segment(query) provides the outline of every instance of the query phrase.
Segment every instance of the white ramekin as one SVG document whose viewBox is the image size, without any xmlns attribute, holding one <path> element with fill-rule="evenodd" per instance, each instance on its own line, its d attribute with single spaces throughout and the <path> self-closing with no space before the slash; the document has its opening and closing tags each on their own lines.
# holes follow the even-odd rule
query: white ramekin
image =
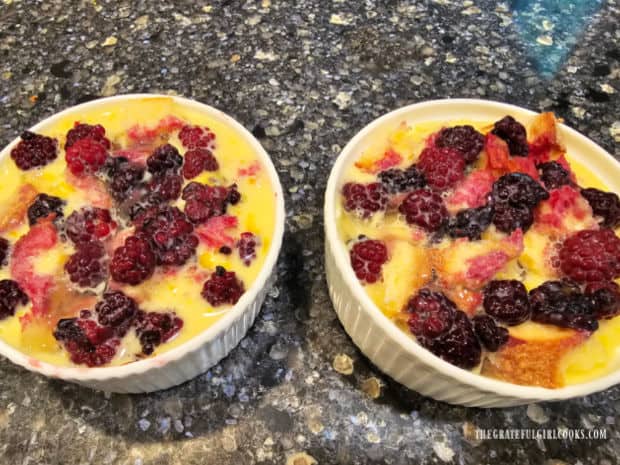
<svg viewBox="0 0 620 465">
<path fill-rule="evenodd" d="M 382 313 L 369 297 L 351 269 L 348 253 L 338 234 L 336 220 L 336 204 L 339 200 L 343 175 L 376 134 L 385 134 L 403 121 L 410 123 L 462 119 L 485 121 L 495 121 L 508 114 L 526 122 L 536 113 L 515 106 L 489 101 L 469 99 L 446 99 L 413 104 L 380 117 L 361 130 L 343 149 L 332 170 L 326 190 L 324 210 L 326 270 L 329 293 L 339 318 L 352 340 L 375 365 L 398 382 L 424 395 L 453 404 L 482 407 L 500 407 L 577 397 L 603 390 L 620 382 L 620 370 L 590 382 L 557 389 L 521 386 L 478 375 L 445 362 L 420 346 Z M 569 127 L 561 125 L 559 130 L 570 155 L 575 159 L 585 164 L 615 192 L 620 192 L 620 165 L 612 156 L 593 142 Z"/>
<path fill-rule="evenodd" d="M 26 355 L 0 340 L 0 355 L 29 370 L 47 376 L 110 392 L 131 393 L 149 392 L 168 388 L 183 383 L 206 371 L 221 360 L 239 343 L 253 323 L 272 283 L 275 279 L 275 268 L 282 242 L 285 219 L 284 197 L 277 173 L 269 156 L 252 134 L 236 121 L 217 109 L 189 99 L 153 94 L 127 94 L 93 101 L 69 108 L 46 119 L 31 128 L 34 132 L 43 131 L 61 118 L 74 115 L 77 121 L 82 112 L 91 112 L 99 107 L 112 103 L 121 106 L 129 100 L 160 98 L 171 99 L 179 105 L 192 109 L 224 123 L 235 130 L 254 150 L 269 176 L 275 195 L 275 223 L 271 246 L 261 270 L 252 286 L 245 292 L 236 305 L 232 308 L 214 324 L 203 332 L 185 343 L 162 354 L 122 366 L 94 368 L 78 367 L 61 367 L 40 361 Z M 12 147 L 20 141 L 18 137 L 0 153 L 0 158 L 8 156 Z"/>
</svg>

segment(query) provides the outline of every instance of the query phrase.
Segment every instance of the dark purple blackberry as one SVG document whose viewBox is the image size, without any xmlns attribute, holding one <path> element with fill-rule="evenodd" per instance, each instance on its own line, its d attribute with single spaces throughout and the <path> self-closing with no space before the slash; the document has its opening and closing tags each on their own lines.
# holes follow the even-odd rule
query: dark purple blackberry
<svg viewBox="0 0 620 465">
<path fill-rule="evenodd" d="M 120 343 L 119 339 L 114 337 L 113 331 L 109 328 L 104 326 L 100 326 L 97 322 L 91 319 L 86 319 L 81 318 L 69 318 L 59 320 L 53 334 L 56 339 L 61 342 L 65 349 L 69 354 L 72 362 L 78 364 L 84 364 L 91 367 L 104 365 L 112 360 Z"/>
<path fill-rule="evenodd" d="M 569 280 L 547 281 L 540 286 L 530 291 L 530 300 L 532 311 L 532 320 L 541 323 L 570 328 L 578 330 L 593 331 L 599 328 L 595 313 L 595 304 L 592 298 L 582 293 L 580 287 L 575 283 Z"/>
<path fill-rule="evenodd" d="M 57 158 L 57 151 L 58 143 L 56 139 L 33 133 L 29 131 L 25 131 L 21 136 L 21 141 L 12 150 L 10 155 L 20 170 L 29 170 L 33 168 L 44 166 Z"/>
<path fill-rule="evenodd" d="M 259 245 L 260 242 L 257 236 L 250 232 L 245 232 L 240 235 L 240 238 L 236 244 L 237 249 L 238 247 L 239 256 L 244 265 L 249 266 L 256 257 L 256 249 Z"/>
<path fill-rule="evenodd" d="M 77 245 L 77 250 L 69 259 L 65 264 L 65 269 L 69 276 L 71 281 L 81 287 L 95 287 L 107 279 L 107 266 L 106 253 L 103 244 L 97 241 L 90 242 L 82 242 Z"/>
<path fill-rule="evenodd" d="M 65 230 L 68 237 L 76 244 L 98 240 L 103 240 L 109 236 L 116 228 L 117 224 L 112 218 L 109 210 L 95 207 L 84 207 L 79 210 L 75 210 L 70 214 L 65 223 Z"/>
<path fill-rule="evenodd" d="M 525 321 L 530 317 L 531 309 L 526 288 L 520 281 L 514 280 L 495 280 L 488 283 L 484 289 L 483 307 L 486 313 L 503 323 L 511 326 L 519 324 Z"/>
<path fill-rule="evenodd" d="M 506 116 L 495 123 L 494 128 L 491 132 L 507 142 L 511 155 L 516 156 L 527 156 L 529 152 L 529 146 L 527 140 L 526 129 L 522 124 L 518 122 L 511 116 Z"/>
<path fill-rule="evenodd" d="M 154 175 L 162 175 L 170 173 L 178 174 L 183 163 L 183 159 L 176 148 L 168 143 L 157 148 L 148 158 L 146 163 L 148 171 Z"/>
<path fill-rule="evenodd" d="M 603 282 L 591 283 L 586 286 L 585 294 L 593 300 L 596 317 L 598 319 L 607 319 L 612 318 L 620 314 L 620 286 L 611 280 L 607 282 Z"/>
<path fill-rule="evenodd" d="M 492 222 L 494 213 L 492 205 L 484 205 L 486 206 L 462 210 L 457 213 L 455 217 L 450 218 L 447 227 L 448 234 L 453 238 L 466 237 L 472 240 L 480 240 L 482 232 L 484 232 Z"/>
<path fill-rule="evenodd" d="M 410 330 L 416 337 L 419 341 L 423 341 L 433 339 L 446 332 L 452 327 L 455 314 L 458 310 L 455 304 L 442 293 L 423 288 L 407 302 L 405 310 L 408 314 L 408 325 Z"/>
<path fill-rule="evenodd" d="M 111 143 L 105 136 L 105 128 L 100 125 L 92 125 L 76 122 L 73 128 L 67 132 L 65 144 L 65 149 L 70 147 L 80 140 L 85 139 L 90 139 L 102 145 L 107 149 L 110 149 Z"/>
<path fill-rule="evenodd" d="M 509 331 L 505 328 L 496 324 L 495 320 L 491 317 L 487 315 L 478 315 L 473 318 L 473 323 L 476 335 L 477 335 L 485 349 L 491 352 L 495 352 L 509 340 Z"/>
<path fill-rule="evenodd" d="M 439 132 L 435 141 L 435 145 L 439 147 L 446 147 L 454 149 L 461 153 L 466 163 L 473 163 L 477 158 L 484 146 L 485 139 L 484 135 L 479 132 L 469 125 L 444 128 Z"/>
<path fill-rule="evenodd" d="M 161 205 L 150 208 L 138 216 L 134 222 L 137 235 L 148 239 L 152 245 L 159 265 L 182 265 L 194 254 L 199 241 L 193 233 L 193 225 L 178 208 L 166 205 Z"/>
<path fill-rule="evenodd" d="M 33 203 L 28 207 L 27 214 L 30 226 L 36 224 L 38 220 L 46 218 L 52 214 L 57 218 L 63 217 L 63 209 L 66 203 L 65 201 L 57 197 L 42 193 L 37 195 Z"/>
<path fill-rule="evenodd" d="M 104 167 L 107 177 L 108 189 L 113 197 L 118 201 L 125 200 L 131 191 L 135 188 L 140 185 L 144 175 L 144 168 L 136 164 L 131 162 L 126 157 L 109 157 L 106 161 Z"/>
<path fill-rule="evenodd" d="M 219 216 L 225 214 L 228 204 L 234 205 L 240 201 L 240 195 L 235 184 L 229 187 L 219 186 L 213 186 L 202 184 L 195 182 L 191 182 L 183 188 L 182 197 L 186 202 L 184 210 L 186 215 L 193 223 L 198 224 L 203 222 L 214 216 Z"/>
<path fill-rule="evenodd" d="M 21 288 L 17 282 L 9 279 L 0 280 L 0 320 L 1 320 L 14 315 L 16 310 L 19 305 L 24 305 L 29 302 L 29 298 Z"/>
<path fill-rule="evenodd" d="M 10 244 L 9 241 L 4 238 L 0 237 L 0 267 L 7 265 L 8 261 Z"/>
<path fill-rule="evenodd" d="M 515 207 L 502 203 L 494 205 L 493 223 L 498 230 L 508 234 L 519 228 L 524 232 L 528 230 L 533 223 L 534 220 L 533 211 L 525 206 Z"/>
<path fill-rule="evenodd" d="M 136 236 L 131 236 L 125 240 L 125 244 L 115 250 L 110 266 L 110 272 L 113 279 L 118 282 L 133 285 L 137 285 L 150 277 L 153 273 L 156 266 L 156 257 L 151 245 L 147 239 Z"/>
<path fill-rule="evenodd" d="M 138 305 L 132 298 L 119 291 L 112 291 L 104 293 L 102 300 L 96 304 L 95 309 L 99 323 L 104 326 L 111 327 L 118 337 L 123 337 L 127 332 L 138 312 Z"/>
<path fill-rule="evenodd" d="M 610 192 L 606 192 L 593 188 L 581 189 L 581 195 L 587 200 L 591 207 L 594 214 L 602 218 L 601 224 L 603 227 L 616 228 L 620 225 L 620 199 L 617 194 Z"/>
<path fill-rule="evenodd" d="M 178 317 L 174 312 L 163 313 L 138 311 L 135 321 L 136 333 L 142 347 L 142 352 L 146 355 L 151 355 L 156 347 L 170 339 L 179 332 L 183 325 L 183 320 Z"/>
<path fill-rule="evenodd" d="M 178 199 L 181 193 L 183 182 L 182 175 L 167 173 L 169 174 L 159 174 L 154 176 L 147 186 L 148 194 L 151 198 L 149 203 L 153 204 L 171 201 Z"/>
<path fill-rule="evenodd" d="M 378 174 L 379 179 L 388 192 L 392 194 L 410 191 L 424 187 L 426 183 L 423 173 L 417 169 L 415 165 L 413 165 L 404 170 L 394 168 L 383 171 Z"/>
<path fill-rule="evenodd" d="M 538 182 L 528 175 L 523 173 L 510 173 L 502 176 L 493 184 L 492 195 L 493 201 L 497 204 L 502 202 L 514 207 L 520 207 L 524 206 L 530 208 L 536 207 L 538 203 L 549 198 L 549 194 Z"/>
<path fill-rule="evenodd" d="M 457 310 L 454 316 L 454 321 L 450 329 L 446 332 L 433 339 L 427 339 L 422 342 L 422 345 L 439 357 L 452 364 L 465 369 L 471 369 L 475 367 L 480 363 L 481 353 L 481 347 L 475 333 L 471 322 L 464 312 Z"/>
<path fill-rule="evenodd" d="M 572 184 L 569 171 L 564 168 L 561 164 L 555 161 L 551 161 L 537 165 L 538 171 L 539 169 L 541 179 L 547 190 L 556 189 L 564 185 L 568 185 Z"/>
</svg>

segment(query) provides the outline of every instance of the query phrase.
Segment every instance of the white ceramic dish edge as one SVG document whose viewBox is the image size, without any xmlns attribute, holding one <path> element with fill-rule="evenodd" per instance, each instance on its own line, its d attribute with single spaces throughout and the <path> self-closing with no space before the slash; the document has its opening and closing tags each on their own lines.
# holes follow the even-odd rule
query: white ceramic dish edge
<svg viewBox="0 0 620 465">
<path fill-rule="evenodd" d="M 274 232 L 271 245 L 263 266 L 252 286 L 245 292 L 236 305 L 214 324 L 203 332 L 185 343 L 157 356 L 121 366 L 95 368 L 75 367 L 61 367 L 37 360 L 26 355 L 0 340 L 0 353 L 16 364 L 45 376 L 64 380 L 104 391 L 126 393 L 150 392 L 169 388 L 189 380 L 206 371 L 227 355 L 242 339 L 254 322 L 271 284 L 275 281 L 275 268 L 283 238 L 285 217 L 284 197 L 277 173 L 269 156 L 257 140 L 242 125 L 221 111 L 207 105 L 181 97 L 153 94 L 126 94 L 96 100 L 72 107 L 55 114 L 33 126 L 30 130 L 40 131 L 60 118 L 86 111 L 91 111 L 102 104 L 115 103 L 122 105 L 123 101 L 148 98 L 169 98 L 182 105 L 207 114 L 235 129 L 253 148 L 268 174 L 275 193 L 276 209 Z M 0 158 L 8 156 L 12 147 L 19 142 L 18 137 L 0 152 Z"/>
<path fill-rule="evenodd" d="M 420 346 L 383 314 L 366 293 L 350 267 L 348 254 L 340 240 L 336 224 L 336 203 L 339 199 L 342 175 L 350 164 L 357 158 L 367 139 L 376 131 L 394 127 L 402 121 L 444 121 L 463 119 L 494 121 L 508 114 L 527 120 L 537 113 L 515 106 L 497 102 L 468 99 L 447 99 L 424 102 L 403 107 L 376 119 L 364 128 L 345 146 L 332 169 L 326 190 L 324 210 L 326 270 L 329 292 L 338 317 L 352 340 L 375 365 L 398 382 L 424 395 L 453 404 L 482 407 L 503 407 L 542 401 L 560 400 L 583 396 L 606 389 L 620 382 L 620 370 L 592 381 L 557 389 L 550 389 L 517 385 L 478 375 L 445 362 Z M 620 191 L 620 164 L 602 148 L 576 131 L 564 125 L 559 125 L 562 137 L 572 157 L 587 164 L 613 191 Z"/>
</svg>

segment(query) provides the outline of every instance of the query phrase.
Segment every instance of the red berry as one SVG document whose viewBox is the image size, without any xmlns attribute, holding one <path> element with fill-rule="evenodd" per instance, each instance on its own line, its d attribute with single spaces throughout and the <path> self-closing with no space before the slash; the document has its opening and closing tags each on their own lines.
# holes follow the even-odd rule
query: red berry
<svg viewBox="0 0 620 465">
<path fill-rule="evenodd" d="M 364 239 L 354 244 L 350 252 L 350 258 L 352 267 L 358 279 L 363 282 L 369 283 L 373 283 L 377 281 L 381 278 L 381 271 L 383 264 L 388 261 L 388 253 L 387 248 L 383 242 L 378 240 Z"/>
<path fill-rule="evenodd" d="M 461 153 L 454 149 L 448 148 L 429 147 L 424 149 L 420 155 L 417 166 L 423 173 L 429 186 L 434 189 L 439 191 L 443 191 L 451 188 L 464 177 L 465 161 Z"/>
<path fill-rule="evenodd" d="M 11 157 L 21 170 L 29 170 L 36 167 L 40 167 L 45 165 L 56 159 L 58 143 L 56 139 L 37 134 L 27 131 L 21 134 L 21 140 L 11 152 Z"/>
<path fill-rule="evenodd" d="M 158 174 L 177 173 L 183 163 L 183 159 L 176 148 L 168 143 L 157 148 L 148 158 L 146 163 L 148 171 L 154 175 Z"/>
<path fill-rule="evenodd" d="M 449 330 L 452 326 L 457 308 L 455 304 L 442 293 L 433 291 L 427 288 L 423 288 L 417 294 L 410 298 L 404 310 L 409 313 L 408 324 L 411 331 L 419 341 L 435 338 Z"/>
<path fill-rule="evenodd" d="M 344 197 L 344 206 L 345 210 L 355 212 L 366 219 L 377 212 L 386 208 L 389 198 L 388 192 L 386 188 L 382 183 L 377 182 L 369 184 L 348 183 L 343 186 L 342 193 Z"/>
<path fill-rule="evenodd" d="M 71 281 L 81 287 L 95 287 L 107 279 L 107 267 L 105 250 L 102 243 L 95 241 L 90 242 L 82 242 L 77 245 L 77 250 L 69 259 L 65 264 L 65 269 L 69 275 Z"/>
<path fill-rule="evenodd" d="M 235 272 L 231 271 L 226 271 L 224 267 L 218 266 L 216 270 L 204 284 L 201 294 L 213 307 L 216 307 L 225 304 L 235 305 L 244 292 L 244 285 L 236 276 Z"/>
<path fill-rule="evenodd" d="M 177 316 L 174 312 L 163 313 L 138 311 L 135 321 L 136 333 L 142 348 L 142 352 L 146 355 L 150 355 L 156 347 L 169 340 L 180 331 L 183 326 L 183 320 Z"/>
<path fill-rule="evenodd" d="M 135 236 L 130 236 L 125 240 L 125 244 L 115 250 L 110 266 L 110 273 L 115 281 L 132 285 L 136 285 L 147 279 L 152 275 L 156 265 L 156 257 L 148 240 Z"/>
<path fill-rule="evenodd" d="M 102 145 L 107 149 L 109 149 L 111 145 L 109 140 L 105 136 L 105 128 L 99 124 L 95 125 L 91 125 L 77 122 L 75 122 L 74 127 L 67 132 L 65 144 L 65 149 L 69 148 L 79 140 L 84 139 L 90 139 Z"/>
<path fill-rule="evenodd" d="M 0 321 L 6 318 L 14 315 L 16 310 L 19 305 L 26 305 L 29 301 L 29 297 L 21 288 L 17 282 L 9 279 L 0 280 Z"/>
<path fill-rule="evenodd" d="M 611 229 L 603 229 L 601 230 L 582 230 L 565 239 L 559 252 L 560 268 L 567 276 L 579 282 L 588 282 L 609 281 L 620 277 L 620 240 Z"/>
<path fill-rule="evenodd" d="M 79 210 L 74 211 L 67 219 L 65 223 L 67 236 L 76 244 L 98 240 L 105 240 L 117 226 L 116 222 L 112 218 L 109 210 L 95 207 L 84 207 Z"/>
<path fill-rule="evenodd" d="M 461 153 L 466 163 L 472 163 L 477 159 L 479 154 L 484 147 L 485 139 L 484 135 L 479 132 L 469 125 L 459 126 L 444 128 L 439 132 L 435 140 L 435 146 L 442 148 L 446 147 L 454 149 Z"/>
<path fill-rule="evenodd" d="M 154 176 L 147 186 L 149 193 L 149 200 L 147 203 L 154 205 L 163 202 L 167 202 L 175 200 L 180 196 L 183 183 L 183 178 L 177 174 L 167 173 L 165 174 L 159 174 Z"/>
<path fill-rule="evenodd" d="M 259 238 L 250 232 L 245 232 L 241 234 L 239 241 L 235 244 L 238 249 L 240 258 L 245 265 L 249 266 L 256 257 L 256 248 L 259 244 Z"/>
<path fill-rule="evenodd" d="M 201 148 L 195 148 L 187 151 L 184 156 L 183 170 L 183 174 L 186 179 L 193 179 L 204 171 L 216 171 L 220 166 L 210 150 Z"/>
<path fill-rule="evenodd" d="M 208 127 L 192 126 L 186 125 L 179 132 L 178 136 L 184 147 L 189 149 L 200 148 L 208 149 L 212 150 L 214 147 L 215 135 Z"/>
<path fill-rule="evenodd" d="M 59 320 L 53 334 L 56 339 L 63 344 L 64 348 L 69 352 L 72 362 L 78 364 L 84 364 L 91 367 L 104 365 L 110 362 L 116 353 L 120 340 L 114 337 L 113 331 L 109 328 L 98 325 L 94 320 L 81 318 L 71 318 Z"/>
<path fill-rule="evenodd" d="M 447 210 L 440 195 L 428 189 L 419 189 L 407 195 L 399 207 L 399 211 L 404 215 L 408 224 L 414 224 L 419 226 L 430 232 L 438 230 L 444 223 L 448 216 Z"/>
<path fill-rule="evenodd" d="M 98 142 L 92 139 L 79 139 L 67 149 L 65 156 L 68 167 L 72 174 L 79 176 L 86 174 L 93 174 L 99 170 L 105 164 L 107 157 L 107 150 L 105 146 Z"/>
</svg>

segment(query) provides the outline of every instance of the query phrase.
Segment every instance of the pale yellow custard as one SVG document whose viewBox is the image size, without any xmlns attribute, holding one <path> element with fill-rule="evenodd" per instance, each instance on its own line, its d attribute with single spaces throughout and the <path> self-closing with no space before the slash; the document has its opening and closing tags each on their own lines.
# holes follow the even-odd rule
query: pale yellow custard
<svg viewBox="0 0 620 465">
<path fill-rule="evenodd" d="M 57 215 L 52 227 L 56 229 L 57 238 L 53 246 L 37 252 L 30 261 L 28 271 L 49 280 L 51 286 L 44 294 L 45 305 L 33 313 L 33 295 L 27 305 L 19 305 L 14 315 L 0 320 L 0 338 L 18 350 L 39 360 L 62 366 L 73 364 L 65 347 L 54 335 L 59 320 L 78 317 L 80 310 L 86 309 L 91 312 L 90 321 L 98 321 L 95 307 L 107 291 L 119 291 L 134 299 L 140 311 L 165 313 L 183 321 L 181 328 L 170 337 L 144 351 L 146 335 L 141 342 L 137 323 L 128 322 L 129 329 L 109 345 L 116 349 L 114 357 L 102 364 L 117 365 L 165 352 L 188 341 L 208 328 L 229 311 L 239 294 L 212 305 L 201 293 L 206 281 L 214 277 L 219 266 L 234 274 L 242 293 L 251 287 L 263 265 L 270 248 L 275 226 L 276 198 L 269 176 L 253 147 L 231 126 L 198 110 L 183 105 L 170 98 L 156 97 L 127 100 L 122 103 L 106 102 L 93 109 L 61 118 L 38 133 L 58 140 L 58 156 L 53 162 L 27 170 L 20 170 L 8 154 L 0 163 L 0 235 L 10 242 L 8 264 L 0 268 L 0 279 L 15 279 L 27 294 L 30 285 L 22 283 L 13 273 L 19 266 L 14 263 L 16 243 L 33 228 L 40 227 L 48 218 L 30 227 L 26 209 L 36 194 L 44 193 L 63 200 L 62 219 Z M 95 173 L 77 176 L 70 173 L 65 158 L 65 138 L 76 122 L 102 126 L 111 145 L 107 152 L 107 157 L 126 156 L 134 164 L 144 168 L 146 160 L 159 147 L 169 143 L 182 156 L 195 146 L 186 147 L 178 135 L 182 126 L 207 128 L 215 137 L 208 148 L 217 161 L 217 169 L 203 169 L 189 180 L 180 166 L 174 168 L 177 179 L 181 178 L 183 193 L 168 201 L 138 200 L 150 208 L 176 207 L 180 212 L 186 211 L 185 189 L 191 182 L 230 189 L 235 184 L 240 198 L 223 202 L 223 211 L 214 211 L 205 219 L 189 221 L 193 249 L 182 265 L 167 265 L 152 245 L 152 253 L 158 262 L 147 278 L 136 284 L 118 281 L 109 276 L 107 267 L 114 263 L 128 237 L 137 234 L 136 217 L 131 219 L 122 205 L 127 199 L 110 196 L 110 177 L 105 174 L 105 165 Z M 108 209 L 116 226 L 105 239 L 105 281 L 91 287 L 72 282 L 65 267 L 79 246 L 65 234 L 65 223 L 72 213 L 89 206 Z M 131 195 L 139 188 L 148 190 L 156 175 L 147 168 L 142 180 Z M 253 254 L 242 248 L 242 233 L 253 236 Z M 146 243 L 156 239 L 143 232 Z"/>
<path fill-rule="evenodd" d="M 447 361 L 484 375 L 519 384 L 555 388 L 592 380 L 620 368 L 620 317 L 616 314 L 595 318 L 589 315 L 590 330 L 533 321 L 528 317 L 512 321 L 493 316 L 500 332 L 507 332 L 499 347 L 487 348 L 483 332 L 469 323 L 459 326 L 443 314 L 423 313 L 424 299 L 449 299 L 451 308 L 471 321 L 489 320 L 484 301 L 485 291 L 491 282 L 520 281 L 526 294 L 544 284 L 567 278 L 557 264 L 557 252 L 566 239 L 582 231 L 600 229 L 601 218 L 594 214 L 588 201 L 580 195 L 579 188 L 594 188 L 606 192 L 610 189 L 591 171 L 566 152 L 556 131 L 555 117 L 548 113 L 520 122 L 527 130 L 528 156 L 513 154 L 508 136 L 502 136 L 492 121 L 458 120 L 409 124 L 405 121 L 385 134 L 379 134 L 347 169 L 342 180 L 341 199 L 336 208 L 339 235 L 350 256 L 353 269 L 369 296 L 381 311 L 410 336 L 414 330 L 423 334 L 421 344 Z M 509 230 L 498 216 L 507 203 L 491 193 L 501 180 L 515 173 L 527 174 L 531 182 L 544 188 L 544 194 L 529 208 L 531 217 Z M 473 159 L 467 160 L 463 152 L 441 139 L 443 129 L 469 125 L 479 136 L 480 146 Z M 427 161 L 434 156 L 441 165 L 444 155 L 428 155 L 448 147 L 465 158 L 460 176 L 448 179 Z M 487 218 L 477 237 L 466 235 L 456 221 L 457 213 L 478 209 L 486 212 Z M 563 167 L 567 178 L 562 185 L 546 185 L 541 176 L 544 161 Z M 472 345 L 480 344 L 481 352 L 464 348 L 471 355 L 455 355 L 446 348 L 450 340 L 469 339 Z M 458 173 L 458 169 L 446 164 L 444 171 Z M 581 293 L 586 294 L 586 282 L 580 282 Z"/>
</svg>

